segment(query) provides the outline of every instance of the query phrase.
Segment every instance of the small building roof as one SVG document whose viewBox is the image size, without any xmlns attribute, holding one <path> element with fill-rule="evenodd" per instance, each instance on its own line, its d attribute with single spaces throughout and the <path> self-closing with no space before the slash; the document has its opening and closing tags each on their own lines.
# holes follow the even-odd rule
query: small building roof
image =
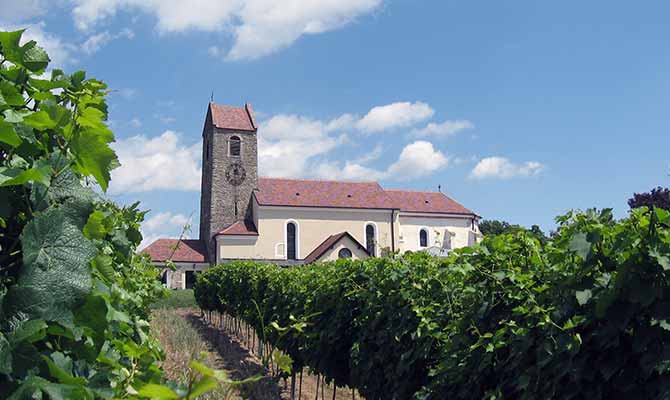
<svg viewBox="0 0 670 400">
<path fill-rule="evenodd" d="M 256 131 L 256 125 L 251 105 L 247 103 L 242 107 L 238 107 L 209 103 L 209 110 L 212 118 L 212 122 L 215 127 L 223 129 L 251 131 Z"/>
<path fill-rule="evenodd" d="M 152 262 L 164 262 L 168 260 L 175 262 L 202 263 L 206 263 L 206 250 L 205 245 L 202 241 L 193 239 L 158 239 L 140 252 L 150 255 Z"/>
<path fill-rule="evenodd" d="M 348 236 L 357 246 L 368 254 L 367 249 L 355 239 L 352 235 L 345 231 L 337 234 L 332 235 L 327 238 L 311 252 L 304 258 L 304 263 L 307 264 L 317 261 L 323 254 L 331 248 L 335 246 L 339 241 Z"/>
<path fill-rule="evenodd" d="M 476 215 L 476 214 L 441 192 L 414 191 L 406 190 L 385 190 L 390 200 L 393 207 L 407 212 L 416 212 L 439 213 Z"/>
<path fill-rule="evenodd" d="M 228 227 L 217 233 L 217 235 L 237 235 L 254 236 L 258 236 L 258 232 L 256 227 L 252 221 L 248 221 L 239 221 L 234 223 Z"/>
<path fill-rule="evenodd" d="M 372 209 L 388 209 L 392 208 L 388 197 L 385 192 L 377 182 L 354 182 L 319 180 L 272 178 L 258 178 L 258 190 L 254 193 L 259 205 L 278 206 L 325 207 Z"/>
</svg>

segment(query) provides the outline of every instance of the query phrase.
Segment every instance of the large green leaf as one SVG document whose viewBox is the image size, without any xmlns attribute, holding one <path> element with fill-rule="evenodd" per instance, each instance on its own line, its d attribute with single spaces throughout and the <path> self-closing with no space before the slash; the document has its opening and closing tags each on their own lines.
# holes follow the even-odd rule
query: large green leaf
<svg viewBox="0 0 670 400">
<path fill-rule="evenodd" d="M 16 86 L 13 85 L 6 81 L 0 81 L 0 105 L 22 106 L 26 101 L 19 91 Z"/>
<path fill-rule="evenodd" d="M 22 141 L 18 134 L 16 132 L 11 124 L 7 122 L 2 118 L 0 118 L 0 142 L 3 142 L 15 147 L 20 145 Z"/>
<path fill-rule="evenodd" d="M 20 41 L 22 35 L 25 30 L 19 30 L 10 32 L 0 32 L 0 45 L 4 58 L 13 63 L 24 67 L 33 72 L 40 72 L 44 70 L 50 61 L 46 52 L 41 48 L 37 46 L 35 41 L 30 41 L 21 46 Z"/>
<path fill-rule="evenodd" d="M 108 143 L 112 140 L 106 133 L 101 133 L 89 128 L 81 131 L 77 138 L 73 140 L 71 148 L 77 159 L 80 172 L 85 175 L 92 175 L 104 191 L 106 191 L 110 180 L 110 174 L 111 170 L 118 162 L 116 155 L 110 147 Z"/>
<path fill-rule="evenodd" d="M 18 285 L 11 289 L 7 297 L 13 302 L 14 310 L 48 319 L 60 319 L 67 315 L 67 311 L 82 300 L 91 289 L 91 276 L 89 263 L 96 253 L 95 247 L 68 218 L 62 208 L 51 208 L 35 217 L 25 228 L 21 236 L 24 266 L 19 276 Z"/>
<path fill-rule="evenodd" d="M 41 166 L 28 169 L 12 168 L 0 167 L 0 186 L 10 186 L 21 185 L 30 182 L 38 182 L 48 186 L 50 178 L 51 169 L 47 166 Z"/>
<path fill-rule="evenodd" d="M 180 397 L 173 390 L 168 387 L 160 385 L 154 384 L 147 384 L 140 388 L 138 392 L 141 396 L 146 397 L 151 399 L 162 400 L 166 400 L 177 399 Z"/>
<path fill-rule="evenodd" d="M 9 374 L 12 370 L 12 357 L 10 344 L 8 340 L 4 336 L 0 331 L 0 374 Z"/>
</svg>

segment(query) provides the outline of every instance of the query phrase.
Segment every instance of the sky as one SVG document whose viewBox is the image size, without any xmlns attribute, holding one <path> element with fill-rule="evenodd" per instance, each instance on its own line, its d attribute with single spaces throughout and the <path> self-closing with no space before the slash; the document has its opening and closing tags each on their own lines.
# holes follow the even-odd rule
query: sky
<svg viewBox="0 0 670 400">
<path fill-rule="evenodd" d="M 670 3 L 658 1 L 640 3 L 603 1 L 511 2 L 428 0 L 188 0 L 0 0 L 0 28 L 27 28 L 25 38 L 37 40 L 50 53 L 53 68 L 83 71 L 109 84 L 110 124 L 116 136 L 115 148 L 123 166 L 113 172 L 108 196 L 124 204 L 140 200 L 143 208 L 151 210 L 143 227 L 146 244 L 157 237 L 178 237 L 184 224 L 192 224 L 191 236 L 198 235 L 201 135 L 208 101 L 230 105 L 253 104 L 259 124 L 259 163 L 262 176 L 379 181 L 386 189 L 441 190 L 486 219 L 500 219 L 526 226 L 537 224 L 547 231 L 554 227 L 554 218 L 572 209 L 613 207 L 617 216 L 625 216 L 630 195 L 670 184 L 670 53 L 668 49 Z"/>
</svg>

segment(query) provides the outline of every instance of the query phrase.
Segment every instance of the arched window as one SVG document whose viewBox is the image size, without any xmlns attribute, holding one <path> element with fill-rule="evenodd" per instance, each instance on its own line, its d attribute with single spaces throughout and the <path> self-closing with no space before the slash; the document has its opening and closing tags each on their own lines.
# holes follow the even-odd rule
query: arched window
<svg viewBox="0 0 670 400">
<path fill-rule="evenodd" d="M 427 247 L 428 245 L 428 230 L 425 228 L 421 228 L 419 232 L 419 246 L 422 247 Z"/>
<path fill-rule="evenodd" d="M 286 254 L 288 260 L 296 260 L 296 251 L 297 245 L 296 247 L 297 235 L 297 225 L 293 222 L 288 222 L 286 226 Z"/>
<path fill-rule="evenodd" d="M 241 139 L 237 136 L 231 136 L 229 140 L 229 155 L 239 157 L 241 152 Z"/>
<path fill-rule="evenodd" d="M 377 243 L 376 234 L 376 227 L 372 223 L 368 223 L 365 228 L 365 242 L 366 248 L 371 257 L 376 257 L 376 241 Z"/>
<path fill-rule="evenodd" d="M 352 253 L 350 249 L 346 248 L 343 248 L 339 250 L 338 254 L 338 258 L 343 259 L 347 259 L 352 257 Z"/>
</svg>

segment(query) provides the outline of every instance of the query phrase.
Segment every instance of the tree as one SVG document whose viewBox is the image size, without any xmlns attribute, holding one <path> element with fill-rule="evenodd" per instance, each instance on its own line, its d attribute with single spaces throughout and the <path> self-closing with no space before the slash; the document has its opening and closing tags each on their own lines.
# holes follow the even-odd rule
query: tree
<svg viewBox="0 0 670 400">
<path fill-rule="evenodd" d="M 650 208 L 655 207 L 670 210 L 670 189 L 660 187 L 660 186 L 648 192 L 642 193 L 635 193 L 628 201 L 629 208 L 636 208 L 645 206 Z"/>
<path fill-rule="evenodd" d="M 505 221 L 497 220 L 484 220 L 479 223 L 479 227 L 480 231 L 483 235 L 497 235 L 512 232 L 522 228 L 518 225 L 513 225 Z"/>
</svg>

